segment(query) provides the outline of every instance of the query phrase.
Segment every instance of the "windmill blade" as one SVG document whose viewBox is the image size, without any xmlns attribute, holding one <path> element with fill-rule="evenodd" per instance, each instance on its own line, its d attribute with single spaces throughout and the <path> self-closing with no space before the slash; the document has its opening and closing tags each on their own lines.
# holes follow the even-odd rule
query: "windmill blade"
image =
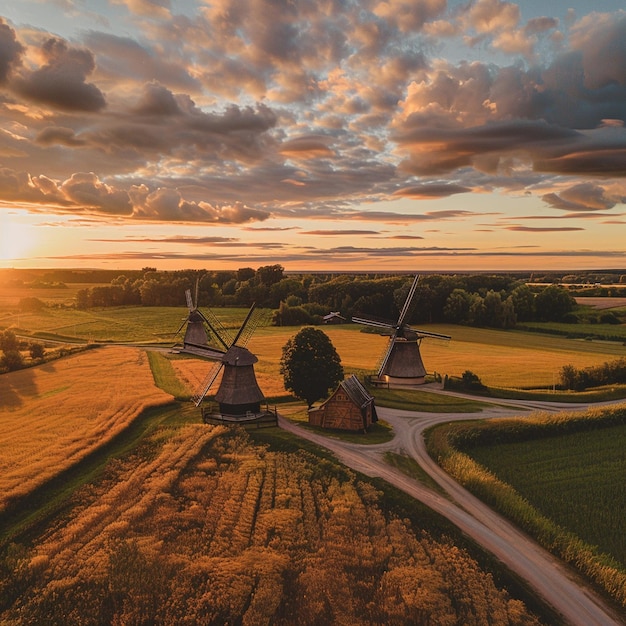
<svg viewBox="0 0 626 626">
<path fill-rule="evenodd" d="M 245 347 L 254 332 L 259 325 L 264 316 L 261 312 L 256 309 L 256 305 L 254 302 L 234 340 L 233 345 L 237 345 L 241 347 Z"/>
<path fill-rule="evenodd" d="M 182 322 L 180 326 L 176 332 L 174 333 L 174 337 L 176 337 L 181 331 L 185 325 L 188 321 L 188 318 L 185 318 Z"/>
<path fill-rule="evenodd" d="M 197 308 L 199 304 L 199 275 L 196 279 L 195 288 L 195 307 L 193 308 Z"/>
<path fill-rule="evenodd" d="M 395 340 L 395 333 L 390 339 L 386 350 L 381 359 L 379 363 L 378 372 L 377 374 L 379 378 L 381 378 L 386 366 L 392 352 Z"/>
<path fill-rule="evenodd" d="M 191 290 L 187 289 L 185 293 L 186 300 L 189 311 L 192 312 L 195 308 L 193 304 L 193 302 L 191 294 Z"/>
<path fill-rule="evenodd" d="M 451 340 L 451 336 L 443 334 L 409 328 L 411 330 L 416 333 L 420 337 L 427 337 L 439 339 L 444 340 Z"/>
<path fill-rule="evenodd" d="M 407 295 L 404 305 L 400 313 L 397 324 L 397 327 L 400 328 L 404 325 L 411 311 L 413 305 L 413 301 L 417 287 L 420 276 L 416 275 Z"/>
<path fill-rule="evenodd" d="M 373 327 L 390 330 L 395 328 L 394 324 L 384 322 L 377 320 L 367 318 L 357 317 L 352 317 L 351 320 L 352 322 L 361 324 Z"/>
<path fill-rule="evenodd" d="M 206 313 L 198 309 L 198 312 L 209 327 L 218 340 L 226 350 L 232 346 L 234 342 L 234 340 L 230 332 L 226 329 L 215 315 L 209 308 Z"/>
<path fill-rule="evenodd" d="M 223 362 L 219 361 L 214 364 L 201 385 L 192 398 L 192 400 L 196 407 L 199 406 L 219 374 L 223 366 Z"/>
</svg>

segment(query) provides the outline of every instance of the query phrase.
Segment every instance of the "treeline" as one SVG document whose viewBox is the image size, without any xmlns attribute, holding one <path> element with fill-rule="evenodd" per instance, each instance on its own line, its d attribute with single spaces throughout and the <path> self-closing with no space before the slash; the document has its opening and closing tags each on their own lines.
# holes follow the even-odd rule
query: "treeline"
<svg viewBox="0 0 626 626">
<path fill-rule="evenodd" d="M 576 303 L 568 291 L 556 285 L 534 289 L 515 276 L 482 275 L 431 275 L 423 277 L 418 284 L 413 300 L 412 309 L 408 317 L 408 323 L 449 323 L 500 328 L 513 328 L 518 321 L 559 321 L 572 311 Z M 289 298 L 281 304 L 275 318 L 276 324 L 291 325 L 294 321 L 293 311 L 298 312 L 297 321 L 314 306 L 319 307 L 314 313 L 321 311 L 337 311 L 347 319 L 356 314 L 364 314 L 395 321 L 405 301 L 412 281 L 412 277 L 402 276 L 379 278 L 365 278 L 358 276 L 342 275 L 327 281 L 312 284 L 308 291 L 308 303 L 300 302 L 295 298 Z M 315 323 L 313 313 L 308 323 Z"/>
<path fill-rule="evenodd" d="M 149 267 L 140 277 L 116 276 L 109 285 L 95 286 L 77 292 L 77 308 L 130 305 L 153 306 L 185 306 L 185 290 L 190 289 L 198 306 L 249 306 L 254 302 L 257 306 L 274 309 L 274 324 L 279 325 L 319 324 L 325 314 L 335 310 L 348 320 L 355 314 L 364 314 L 395 321 L 407 296 L 413 278 L 407 275 L 383 276 L 372 274 L 286 274 L 281 264 L 257 268 L 241 268 L 235 271 L 193 271 L 158 272 Z M 519 321 L 561 321 L 575 307 L 575 301 L 567 290 L 557 285 L 532 287 L 517 275 L 426 275 L 418 283 L 408 323 L 424 323 L 443 322 L 500 328 L 512 328 Z"/>
<path fill-rule="evenodd" d="M 582 391 L 588 388 L 614 384 L 626 384 L 626 358 L 622 358 L 605 363 L 599 366 L 579 369 L 571 365 L 567 365 L 562 368 L 560 372 L 560 384 L 562 388 L 577 391 Z"/>
<path fill-rule="evenodd" d="M 289 296 L 292 291 L 306 291 L 308 281 L 285 278 L 283 266 L 278 265 L 259 267 L 256 271 L 252 268 L 241 268 L 235 271 L 202 271 L 190 270 L 159 272 L 152 268 L 146 268 L 140 276 L 123 274 L 112 279 L 109 285 L 98 285 L 77 291 L 76 306 L 81 309 L 100 307 L 130 305 L 153 306 L 184 306 L 186 302 L 185 293 L 188 289 L 192 291 L 194 302 L 201 306 L 250 306 L 254 301 L 260 307 L 277 308 L 281 300 Z"/>
</svg>

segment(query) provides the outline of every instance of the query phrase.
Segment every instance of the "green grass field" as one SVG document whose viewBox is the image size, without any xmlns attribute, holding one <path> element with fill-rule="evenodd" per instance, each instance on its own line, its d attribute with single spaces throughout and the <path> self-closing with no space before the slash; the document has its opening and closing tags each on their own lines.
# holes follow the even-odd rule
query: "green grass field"
<svg viewBox="0 0 626 626">
<path fill-rule="evenodd" d="M 586 542 L 613 556 L 626 568 L 626 451 L 626 425 L 523 442 L 508 443 L 472 448 L 469 455 L 512 487 L 547 517 L 575 534 Z"/>
</svg>

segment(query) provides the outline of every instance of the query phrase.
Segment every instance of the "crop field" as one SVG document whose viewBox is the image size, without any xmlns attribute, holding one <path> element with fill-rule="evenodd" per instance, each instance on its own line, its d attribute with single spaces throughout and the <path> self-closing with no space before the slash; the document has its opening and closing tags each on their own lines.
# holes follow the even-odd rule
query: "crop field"
<svg viewBox="0 0 626 626">
<path fill-rule="evenodd" d="M 616 558 L 626 570 L 626 452 L 626 426 L 617 426 L 586 432 L 561 435 L 557 440 L 550 438 L 477 447 L 471 450 L 470 456 L 511 486 L 543 514 L 561 526 L 573 532 L 587 543 Z"/>
<path fill-rule="evenodd" d="M 0 395 L 0 511 L 48 480 L 74 464 L 123 430 L 146 408 L 167 404 L 173 398 L 156 387 L 145 352 L 135 348 L 109 348 L 85 352 L 40 366 L 3 374 L 0 381 L 2 388 Z"/>
<path fill-rule="evenodd" d="M 626 489 L 623 482 L 626 471 L 625 443 L 626 439 L 626 403 L 582 411 L 539 412 L 524 418 L 483 420 L 441 425 L 427 432 L 427 446 L 431 456 L 438 459 L 442 467 L 466 488 L 525 530 L 547 549 L 571 564 L 626 609 Z"/>
<path fill-rule="evenodd" d="M 599 310 L 622 309 L 626 308 L 626 297 L 576 297 L 575 299 L 577 304 L 594 308 Z"/>
<path fill-rule="evenodd" d="M 305 453 L 274 452 L 252 445 L 244 434 L 202 425 L 191 425 L 158 434 L 147 447 L 110 467 L 104 480 L 77 493 L 74 511 L 30 549 L 13 550 L 9 576 L 0 580 L 0 623 L 113 624 L 320 624 L 396 624 L 417 623 L 481 625 L 488 623 L 538 625 L 522 603 L 495 586 L 493 579 L 467 553 L 449 543 L 436 540 L 378 507 L 379 493 L 337 465 Z"/>
<path fill-rule="evenodd" d="M 423 340 L 421 350 L 428 372 L 436 371 L 451 376 L 459 376 L 466 370 L 470 370 L 479 376 L 484 385 L 496 387 L 519 388 L 530 388 L 549 387 L 558 381 L 558 375 L 562 366 L 571 364 L 578 368 L 584 368 L 599 365 L 626 355 L 626 346 L 617 343 L 586 341 L 537 333 L 498 330 L 456 326 L 438 325 L 430 327 L 433 331 L 453 335 L 450 342 Z"/>
</svg>

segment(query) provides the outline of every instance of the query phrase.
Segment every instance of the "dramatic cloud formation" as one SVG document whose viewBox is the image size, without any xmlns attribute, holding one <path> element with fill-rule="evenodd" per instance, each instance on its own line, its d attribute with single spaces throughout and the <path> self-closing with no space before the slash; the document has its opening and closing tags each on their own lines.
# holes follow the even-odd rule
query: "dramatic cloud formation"
<svg viewBox="0 0 626 626">
<path fill-rule="evenodd" d="M 105 0 L 91 13 L 77 0 L 54 3 L 23 0 L 4 9 L 0 21 L 0 211 L 19 211 L 24 220 L 50 213 L 64 220 L 89 217 L 92 222 L 70 223 L 78 239 L 112 245 L 111 259 L 142 259 L 141 243 L 163 247 L 163 257 L 177 267 L 187 261 L 221 260 L 226 266 L 239 262 L 247 249 L 250 258 L 265 259 L 267 250 L 282 250 L 273 260 L 310 267 L 347 262 L 353 265 L 411 268 L 416 258 L 441 259 L 443 268 L 464 253 L 472 258 L 517 255 L 519 264 L 527 263 L 528 253 L 515 252 L 523 234 L 534 234 L 545 265 L 564 256 L 588 259 L 587 253 L 566 255 L 566 248 L 595 251 L 594 264 L 616 263 L 626 193 L 626 13 L 616 0 L 598 0 L 592 13 L 580 0 L 571 1 L 572 12 L 546 5 L 543 15 L 521 3 L 485 0 L 464 3 L 441 0 L 222 0 L 218 2 L 153 0 Z M 200 245 L 242 247 L 241 254 L 200 256 L 194 250 Z M 110 237 L 104 231 L 112 224 L 133 231 L 128 237 Z M 425 248 L 393 247 L 403 240 L 425 240 Z M 364 242 L 373 237 L 386 238 L 389 248 L 372 248 Z M 484 229 L 484 215 L 501 217 Z M 87 257 L 102 261 L 100 247 Z M 339 245 L 330 248 L 323 243 L 329 236 Z M 273 243 L 258 238 L 271 231 Z M 78 251 L 63 258 L 84 258 Z"/>
</svg>

